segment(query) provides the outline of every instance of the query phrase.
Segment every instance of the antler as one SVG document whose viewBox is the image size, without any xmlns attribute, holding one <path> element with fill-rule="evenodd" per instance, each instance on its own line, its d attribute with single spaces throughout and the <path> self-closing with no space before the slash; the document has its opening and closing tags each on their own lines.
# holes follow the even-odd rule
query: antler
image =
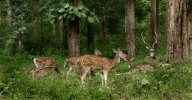
<svg viewBox="0 0 192 100">
<path fill-rule="evenodd" d="M 151 46 L 147 43 L 146 42 L 144 37 L 143 36 L 144 31 L 143 33 L 142 31 L 141 36 L 143 41 L 145 45 L 149 46 L 147 47 Z"/>
<path fill-rule="evenodd" d="M 152 45 L 154 47 L 157 43 L 158 42 L 157 39 L 157 33 L 155 31 L 154 42 Z"/>
</svg>

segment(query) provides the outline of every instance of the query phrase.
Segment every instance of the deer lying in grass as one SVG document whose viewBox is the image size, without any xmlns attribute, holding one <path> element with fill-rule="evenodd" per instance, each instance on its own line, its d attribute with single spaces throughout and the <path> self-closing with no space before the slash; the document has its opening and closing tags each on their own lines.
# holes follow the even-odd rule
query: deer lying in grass
<svg viewBox="0 0 192 100">
<path fill-rule="evenodd" d="M 120 58 L 124 59 L 126 62 L 126 59 L 127 55 L 123 53 L 120 49 L 115 50 L 114 48 L 113 50 L 116 55 L 114 59 L 110 59 L 103 57 L 101 57 L 93 55 L 86 55 L 79 57 L 79 63 L 78 63 L 80 66 L 82 70 L 82 72 L 80 76 L 80 80 L 83 85 L 84 83 L 84 79 L 89 71 L 90 71 L 90 68 L 97 69 L 101 71 L 102 84 L 103 86 L 103 82 L 106 87 L 107 83 L 107 76 L 109 71 L 113 68 L 120 62 Z"/>
<path fill-rule="evenodd" d="M 140 71 L 146 73 L 144 72 L 149 72 L 154 71 L 154 67 L 149 64 L 141 64 L 139 65 L 138 65 L 130 70 L 128 73 L 129 74 L 136 73 L 134 72 L 139 72 Z"/>
<path fill-rule="evenodd" d="M 32 74 L 33 78 L 36 76 L 43 76 L 44 70 L 45 69 L 47 69 L 47 67 L 50 71 L 55 70 L 59 75 L 60 71 L 56 63 L 55 59 L 54 59 L 50 57 L 37 57 L 33 59 L 33 61 L 36 67 L 33 71 L 32 69 Z"/>
<path fill-rule="evenodd" d="M 66 75 L 66 79 L 67 79 L 70 73 L 78 68 L 78 58 L 80 57 L 73 57 L 65 59 L 64 63 L 64 67 L 65 67 L 67 63 L 69 67 L 69 69 Z M 103 54 L 99 51 L 101 50 L 95 49 L 94 51 L 94 55 L 99 56 Z"/>
</svg>

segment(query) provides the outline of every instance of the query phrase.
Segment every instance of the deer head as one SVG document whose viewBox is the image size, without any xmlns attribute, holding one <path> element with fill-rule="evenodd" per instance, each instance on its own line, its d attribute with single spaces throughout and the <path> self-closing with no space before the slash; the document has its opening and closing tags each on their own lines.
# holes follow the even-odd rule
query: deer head
<svg viewBox="0 0 192 100">
<path fill-rule="evenodd" d="M 123 61 L 127 61 L 127 55 L 125 54 L 118 48 L 117 50 L 113 49 L 113 51 L 116 55 L 116 57 L 120 57 L 121 58 L 125 60 Z"/>
<path fill-rule="evenodd" d="M 145 41 L 145 37 L 143 37 L 143 33 L 142 31 L 141 35 L 143 42 L 146 46 L 146 49 L 148 49 L 150 54 L 150 57 L 153 58 L 155 57 L 155 46 L 157 43 L 157 33 L 155 31 L 154 42 L 151 44 L 150 44 Z"/>
<path fill-rule="evenodd" d="M 102 55 L 101 51 L 96 48 L 94 50 L 94 55 L 100 56 L 101 55 Z"/>
</svg>

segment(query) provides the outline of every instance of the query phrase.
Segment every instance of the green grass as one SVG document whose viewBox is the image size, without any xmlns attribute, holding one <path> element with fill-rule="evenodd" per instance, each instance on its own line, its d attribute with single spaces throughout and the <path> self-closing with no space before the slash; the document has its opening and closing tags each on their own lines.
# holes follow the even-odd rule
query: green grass
<svg viewBox="0 0 192 100">
<path fill-rule="evenodd" d="M 26 53 L 22 54 L 18 54 L 14 57 L 4 56 L 2 50 L 0 50 L 1 55 L 0 56 L 0 92 L 1 94 L 0 99 L 9 100 L 50 100 L 54 99 L 59 100 L 113 100 L 123 99 L 140 100 L 146 99 L 148 100 L 175 99 L 183 99 L 188 100 L 192 99 L 192 88 L 191 84 L 192 72 L 192 58 L 190 58 L 185 61 L 179 62 L 166 60 L 164 56 L 165 54 L 165 41 L 163 36 L 160 36 L 160 42 L 157 51 L 157 57 L 155 61 L 151 61 L 147 62 L 155 66 L 155 71 L 146 73 L 139 72 L 129 75 L 127 73 L 130 69 L 127 68 L 127 63 L 123 61 L 114 68 L 109 72 L 108 81 L 108 86 L 106 87 L 102 86 L 101 83 L 100 73 L 97 71 L 95 71 L 95 75 L 90 77 L 87 76 L 85 80 L 85 85 L 82 86 L 79 81 L 80 69 L 70 75 L 68 80 L 65 80 L 65 75 L 68 69 L 67 67 L 63 69 L 63 59 L 67 57 L 64 54 L 52 51 L 48 49 L 42 54 L 46 55 L 50 55 L 55 58 L 57 62 L 60 66 L 61 71 L 61 75 L 57 76 L 55 73 L 53 79 L 46 77 L 38 77 L 33 81 L 31 75 L 26 75 L 23 70 L 23 68 L 30 67 L 35 68 L 32 60 L 34 56 Z M 127 51 L 124 43 L 124 38 L 118 35 L 114 36 L 109 35 L 106 42 L 106 46 L 102 46 L 96 41 L 95 47 L 100 49 L 105 57 L 114 58 L 114 53 L 112 52 L 112 48 L 120 48 L 125 52 Z M 145 48 L 138 34 L 137 39 L 137 52 L 136 56 L 131 65 L 135 66 L 139 64 L 146 63 L 143 59 L 148 55 L 148 51 Z M 158 66 L 159 61 L 168 61 L 172 65 L 164 68 Z M 81 55 L 85 54 L 89 51 L 82 47 L 86 47 L 86 43 L 84 39 L 81 48 Z M 117 75 L 121 73 L 125 73 L 125 74 Z"/>
<path fill-rule="evenodd" d="M 78 79 L 80 72 L 81 71 L 77 71 L 69 76 L 69 80 L 65 80 L 65 75 L 67 68 L 61 68 L 62 72 L 58 78 L 54 73 L 54 77 L 52 80 L 48 77 L 38 77 L 34 81 L 30 75 L 26 75 L 23 71 L 23 67 L 34 67 L 32 60 L 33 56 L 27 55 L 24 56 L 18 56 L 13 58 L 9 57 L 0 56 L 0 92 L 2 92 L 1 98 L 8 100 L 12 99 L 19 100 L 26 100 L 37 99 L 50 100 L 54 99 L 63 100 L 74 100 L 78 99 L 83 100 L 106 100 L 111 99 L 115 100 L 120 99 L 141 99 L 141 100 L 145 99 L 149 100 L 160 99 L 192 99 L 192 95 L 191 93 L 192 89 L 191 85 L 192 71 L 192 61 L 191 59 L 179 63 L 171 62 L 173 64 L 169 67 L 165 68 L 156 67 L 155 71 L 146 73 L 139 72 L 129 75 L 125 74 L 117 75 L 119 73 L 124 73 L 128 71 L 126 62 L 121 62 L 116 68 L 112 69 L 109 73 L 108 85 L 107 87 L 101 86 L 101 80 L 99 72 L 96 71 L 94 76 L 90 78 L 86 77 L 85 82 L 86 82 L 84 86 L 81 85 Z M 62 66 L 63 61 L 61 56 L 55 54 L 54 58 L 55 57 L 60 66 Z M 133 62 L 135 66 L 143 61 L 138 59 Z"/>
</svg>

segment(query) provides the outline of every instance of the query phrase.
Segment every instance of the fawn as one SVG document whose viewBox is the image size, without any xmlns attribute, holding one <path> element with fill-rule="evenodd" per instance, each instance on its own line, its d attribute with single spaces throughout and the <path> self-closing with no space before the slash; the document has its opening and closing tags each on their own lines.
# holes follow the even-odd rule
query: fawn
<svg viewBox="0 0 192 100">
<path fill-rule="evenodd" d="M 138 65 L 130 70 L 128 73 L 129 74 L 130 74 L 141 71 L 145 73 L 146 72 L 150 72 L 154 71 L 154 67 L 149 64 L 141 64 L 139 65 Z"/>
<path fill-rule="evenodd" d="M 116 55 L 114 59 L 110 59 L 103 57 L 101 57 L 93 55 L 86 55 L 79 57 L 79 61 L 78 63 L 80 66 L 82 70 L 82 72 L 80 76 L 80 80 L 83 85 L 84 83 L 84 79 L 89 71 L 90 71 L 90 68 L 97 69 L 101 71 L 102 85 L 104 84 L 106 87 L 107 83 L 107 76 L 109 71 L 113 68 L 119 63 L 120 63 L 120 60 L 121 58 L 125 60 L 126 62 L 127 58 L 126 60 L 127 55 L 123 53 L 120 49 L 115 50 L 114 48 L 113 50 Z"/>
</svg>

